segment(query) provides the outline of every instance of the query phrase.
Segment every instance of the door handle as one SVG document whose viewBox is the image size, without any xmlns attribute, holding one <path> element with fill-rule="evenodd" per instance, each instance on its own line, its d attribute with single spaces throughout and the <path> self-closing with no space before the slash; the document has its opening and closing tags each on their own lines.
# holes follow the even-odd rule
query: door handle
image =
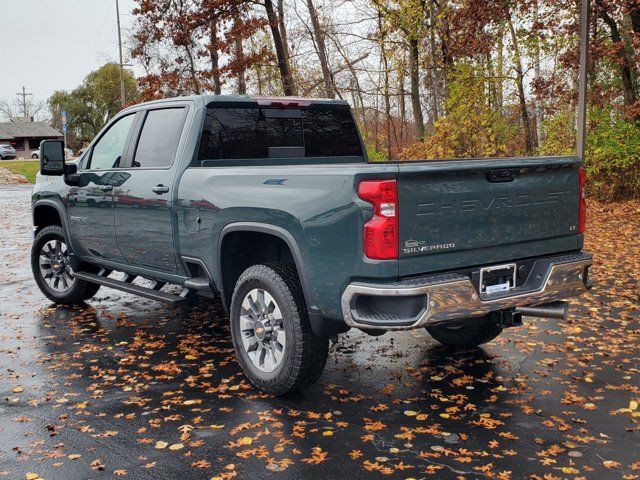
<svg viewBox="0 0 640 480">
<path fill-rule="evenodd" d="M 103 192 L 109 192 L 113 190 L 113 186 L 111 185 L 105 185 L 100 187 Z"/>
<path fill-rule="evenodd" d="M 152 188 L 152 191 L 157 194 L 159 195 L 161 194 L 168 193 L 169 191 L 169 187 L 160 184 Z"/>
</svg>

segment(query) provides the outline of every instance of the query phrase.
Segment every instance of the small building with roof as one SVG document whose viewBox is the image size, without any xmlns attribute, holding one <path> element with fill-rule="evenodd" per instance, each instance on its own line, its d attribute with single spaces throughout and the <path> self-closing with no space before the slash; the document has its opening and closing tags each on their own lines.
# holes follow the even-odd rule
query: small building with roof
<svg viewBox="0 0 640 480">
<path fill-rule="evenodd" d="M 62 139 L 63 135 L 45 122 L 32 122 L 14 121 L 10 122 L 0 123 L 0 143 L 11 144 L 15 149 L 18 158 L 31 158 L 31 152 L 38 149 L 42 140 L 51 139 Z"/>
</svg>

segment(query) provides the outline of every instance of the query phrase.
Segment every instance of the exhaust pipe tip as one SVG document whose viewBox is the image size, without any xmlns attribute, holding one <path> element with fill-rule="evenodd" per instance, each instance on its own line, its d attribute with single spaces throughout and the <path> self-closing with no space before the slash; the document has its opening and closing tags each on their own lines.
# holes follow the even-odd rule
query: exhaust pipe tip
<svg viewBox="0 0 640 480">
<path fill-rule="evenodd" d="M 558 301 L 536 306 L 519 307 L 515 310 L 525 316 L 543 318 L 553 318 L 562 320 L 566 320 L 568 317 L 568 302 L 562 301 Z"/>
</svg>

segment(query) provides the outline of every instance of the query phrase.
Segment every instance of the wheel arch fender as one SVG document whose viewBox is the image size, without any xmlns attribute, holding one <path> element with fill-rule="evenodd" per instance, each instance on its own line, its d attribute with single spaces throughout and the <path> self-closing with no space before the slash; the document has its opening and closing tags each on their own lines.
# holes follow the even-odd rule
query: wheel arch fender
<svg viewBox="0 0 640 480">
<path fill-rule="evenodd" d="M 38 219 L 37 212 L 39 211 L 44 207 L 49 208 L 53 208 L 57 213 L 60 220 L 60 223 L 70 244 L 72 244 L 66 212 L 61 200 L 52 198 L 44 198 L 34 201 L 32 209 L 32 221 L 34 228 L 34 234 L 35 232 L 35 228 L 42 227 L 48 225 L 38 225 L 37 217 Z"/>
<path fill-rule="evenodd" d="M 226 298 L 225 290 L 229 289 L 233 290 L 234 285 L 225 285 L 222 269 L 222 250 L 224 239 L 228 234 L 236 232 L 248 232 L 261 233 L 274 236 L 283 241 L 289 249 L 293 258 L 295 267 L 301 284 L 309 316 L 313 326 L 316 319 L 321 317 L 319 308 L 317 307 L 308 276 L 304 268 L 305 263 L 297 241 L 293 235 L 287 230 L 281 227 L 273 225 L 255 222 L 236 222 L 227 225 L 223 228 L 218 241 L 216 256 L 217 262 L 215 269 L 216 281 L 225 309 L 229 310 L 230 305 Z"/>
</svg>

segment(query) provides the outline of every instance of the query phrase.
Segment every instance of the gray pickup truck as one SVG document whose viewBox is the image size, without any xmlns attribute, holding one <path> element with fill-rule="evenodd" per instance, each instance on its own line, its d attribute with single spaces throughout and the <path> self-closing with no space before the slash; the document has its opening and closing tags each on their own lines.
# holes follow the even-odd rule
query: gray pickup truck
<svg viewBox="0 0 640 480">
<path fill-rule="evenodd" d="M 44 141 L 41 168 L 32 196 L 34 237 L 31 261 L 34 278 L 45 296 L 56 303 L 80 304 L 104 286 L 177 305 L 196 295 L 220 299 L 230 316 L 230 328 L 238 361 L 252 384 L 267 392 L 281 394 L 309 386 L 320 377 L 327 359 L 329 338 L 353 327 L 375 336 L 393 330 L 424 328 L 438 341 L 452 347 L 475 346 L 494 339 L 504 328 L 521 324 L 522 316 L 567 318 L 566 299 L 589 289 L 588 271 L 593 259 L 582 251 L 585 223 L 584 172 L 577 157 L 438 160 L 396 163 L 369 163 L 354 119 L 346 102 L 308 99 L 199 96 L 151 102 L 127 108 L 110 121 L 75 164 L 65 163 L 62 141 Z"/>
</svg>

